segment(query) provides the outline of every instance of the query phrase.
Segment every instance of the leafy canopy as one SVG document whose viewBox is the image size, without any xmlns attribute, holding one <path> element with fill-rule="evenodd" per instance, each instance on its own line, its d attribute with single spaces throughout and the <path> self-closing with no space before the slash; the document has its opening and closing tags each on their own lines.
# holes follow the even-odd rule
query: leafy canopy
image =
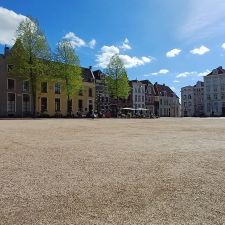
<svg viewBox="0 0 225 225">
<path fill-rule="evenodd" d="M 39 26 L 38 21 L 31 18 L 27 18 L 21 22 L 18 27 L 16 33 L 16 41 L 13 47 L 12 47 L 9 59 L 9 63 L 13 64 L 13 68 L 11 73 L 17 76 L 21 76 L 24 78 L 34 80 L 33 82 L 42 76 L 46 76 L 50 74 L 50 69 L 49 64 L 51 61 L 51 56 L 50 52 L 46 38 L 44 34 L 41 30 Z"/>
<path fill-rule="evenodd" d="M 79 58 L 76 54 L 69 40 L 64 39 L 58 43 L 55 53 L 55 62 L 56 62 L 54 70 L 55 76 L 65 87 L 67 93 L 68 99 L 75 95 L 82 87 L 81 71 Z"/>
<path fill-rule="evenodd" d="M 114 55 L 110 60 L 110 61 L 105 72 L 107 76 L 107 82 L 108 88 L 110 95 L 114 98 L 121 98 L 125 99 L 128 97 L 130 90 L 130 88 L 128 78 L 124 64 L 118 55 Z"/>
</svg>

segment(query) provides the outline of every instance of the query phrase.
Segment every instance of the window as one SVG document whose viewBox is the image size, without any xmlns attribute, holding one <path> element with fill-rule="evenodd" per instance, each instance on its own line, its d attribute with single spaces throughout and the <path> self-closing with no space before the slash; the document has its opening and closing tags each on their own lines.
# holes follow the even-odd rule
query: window
<svg viewBox="0 0 225 225">
<path fill-rule="evenodd" d="M 207 103 L 207 112 L 211 112 L 211 104 L 209 103 Z"/>
<path fill-rule="evenodd" d="M 61 92 L 61 87 L 60 83 L 55 83 L 55 94 L 60 94 Z"/>
<path fill-rule="evenodd" d="M 135 102 L 137 102 L 137 95 L 135 95 Z"/>
<path fill-rule="evenodd" d="M 23 112 L 30 112 L 30 95 L 26 94 L 23 94 Z"/>
<path fill-rule="evenodd" d="M 43 93 L 47 93 L 47 82 L 41 82 L 41 92 Z"/>
<path fill-rule="evenodd" d="M 138 96 L 138 102 L 142 101 L 141 100 L 141 96 Z"/>
<path fill-rule="evenodd" d="M 216 94 L 214 94 L 214 99 L 217 100 L 218 99 L 218 95 Z"/>
<path fill-rule="evenodd" d="M 191 99 L 193 97 L 190 95 L 188 95 L 188 99 Z"/>
<path fill-rule="evenodd" d="M 187 103 L 189 104 L 187 105 L 192 106 L 192 103 L 190 102 Z"/>
<path fill-rule="evenodd" d="M 24 91 L 28 92 L 30 88 L 28 87 L 30 86 L 29 81 L 25 80 L 27 81 L 23 81 L 23 91 Z"/>
<path fill-rule="evenodd" d="M 223 92 L 221 95 L 221 99 L 224 99 L 225 96 Z"/>
<path fill-rule="evenodd" d="M 144 102 L 144 96 L 142 96 L 142 102 Z"/>
<path fill-rule="evenodd" d="M 89 88 L 89 97 L 92 97 L 92 88 Z"/>
<path fill-rule="evenodd" d="M 81 111 L 82 113 L 83 109 L 83 101 L 82 100 L 78 100 L 78 107 L 79 111 Z"/>
<path fill-rule="evenodd" d="M 12 64 L 8 64 L 7 67 L 7 72 L 11 72 L 11 71 L 13 67 L 13 65 Z"/>
<path fill-rule="evenodd" d="M 184 94 L 183 99 L 186 100 L 186 95 L 185 96 Z"/>
<path fill-rule="evenodd" d="M 41 100 L 41 111 L 42 113 L 47 111 L 47 98 L 46 97 L 42 97 Z"/>
<path fill-rule="evenodd" d="M 67 112 L 72 112 L 72 100 L 68 100 L 67 103 Z"/>
<path fill-rule="evenodd" d="M 16 107 L 15 94 L 16 93 L 8 93 L 8 97 L 7 95 L 8 99 L 7 106 L 7 111 L 10 112 L 15 112 L 16 110 L 14 109 L 16 109 L 15 105 Z"/>
<path fill-rule="evenodd" d="M 211 96 L 209 95 L 207 95 L 207 100 L 211 100 Z"/>
<path fill-rule="evenodd" d="M 218 102 L 215 102 L 214 105 L 214 111 L 217 112 L 218 112 Z"/>
<path fill-rule="evenodd" d="M 8 90 L 14 90 L 15 88 L 15 80 L 13 79 L 8 79 Z"/>
<path fill-rule="evenodd" d="M 55 112 L 60 112 L 61 107 L 60 106 L 60 98 L 55 98 Z"/>
</svg>

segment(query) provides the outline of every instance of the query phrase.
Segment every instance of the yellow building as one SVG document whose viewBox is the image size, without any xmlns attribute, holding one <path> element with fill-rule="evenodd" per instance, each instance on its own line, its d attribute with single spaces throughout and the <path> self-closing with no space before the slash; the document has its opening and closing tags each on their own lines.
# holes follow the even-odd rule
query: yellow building
<svg viewBox="0 0 225 225">
<path fill-rule="evenodd" d="M 87 113 L 92 111 L 95 107 L 95 82 L 93 74 L 91 68 L 82 68 L 83 87 L 81 91 L 76 95 L 68 102 L 66 93 L 65 88 L 61 84 L 56 81 L 42 81 L 37 83 L 36 94 L 36 111 L 38 115 L 42 116 L 58 117 L 63 116 L 67 116 L 70 111 L 72 116 L 76 116 L 80 115 L 85 116 Z"/>
</svg>

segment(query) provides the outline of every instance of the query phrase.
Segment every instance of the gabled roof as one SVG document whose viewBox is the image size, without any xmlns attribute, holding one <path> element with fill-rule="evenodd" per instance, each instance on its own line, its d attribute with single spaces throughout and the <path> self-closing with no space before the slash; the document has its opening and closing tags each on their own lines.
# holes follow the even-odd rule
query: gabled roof
<svg viewBox="0 0 225 225">
<path fill-rule="evenodd" d="M 97 71 L 93 71 L 93 74 L 96 80 L 100 80 L 106 76 L 101 70 L 95 70 Z"/>
<path fill-rule="evenodd" d="M 161 85 L 162 84 L 155 83 L 154 85 L 155 91 L 157 96 L 162 96 L 166 93 L 167 96 L 170 97 L 174 97 L 174 96 L 178 98 L 178 96 L 172 91 L 170 87 L 166 86 L 165 84 Z"/>
<path fill-rule="evenodd" d="M 94 78 L 95 79 L 91 69 L 89 68 L 87 68 L 81 67 L 82 73 L 82 77 L 84 82 L 94 82 Z"/>
<path fill-rule="evenodd" d="M 221 66 L 213 70 L 211 70 L 213 71 L 206 76 L 211 76 L 221 74 L 225 74 L 225 70 L 221 67 L 223 66 Z"/>
<path fill-rule="evenodd" d="M 152 85 L 152 83 L 148 80 L 141 80 L 140 82 L 147 85 Z"/>
</svg>

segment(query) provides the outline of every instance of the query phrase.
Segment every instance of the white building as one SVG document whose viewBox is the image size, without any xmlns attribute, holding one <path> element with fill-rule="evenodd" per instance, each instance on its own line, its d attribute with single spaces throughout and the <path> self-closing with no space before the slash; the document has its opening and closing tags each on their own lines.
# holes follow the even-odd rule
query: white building
<svg viewBox="0 0 225 225">
<path fill-rule="evenodd" d="M 200 81 L 198 81 L 194 87 L 194 113 L 195 111 L 194 115 L 197 116 L 203 116 L 204 114 L 204 82 Z"/>
<path fill-rule="evenodd" d="M 225 71 L 222 67 L 218 67 L 218 68 L 213 70 L 211 73 L 204 77 L 204 81 L 205 85 L 204 90 L 204 111 L 206 116 L 225 116 Z"/>
<path fill-rule="evenodd" d="M 194 116 L 194 90 L 193 86 L 187 86 L 182 88 L 181 89 L 181 107 L 182 113 L 181 111 L 181 116 L 187 117 L 191 117 Z"/>
<path fill-rule="evenodd" d="M 179 97 L 167 86 L 165 84 L 161 85 L 157 83 L 154 84 L 155 91 L 157 96 L 159 96 L 159 115 L 162 117 L 178 117 L 180 113 L 179 112 Z"/>
<path fill-rule="evenodd" d="M 130 81 L 130 84 L 132 88 L 132 96 L 133 108 L 137 109 L 138 108 L 145 108 L 145 84 L 144 84 L 137 80 L 134 80 Z"/>
<path fill-rule="evenodd" d="M 196 116 L 200 116 L 204 115 L 204 82 L 199 81 L 193 86 L 188 86 L 181 88 L 181 116 L 190 117 Z"/>
</svg>

